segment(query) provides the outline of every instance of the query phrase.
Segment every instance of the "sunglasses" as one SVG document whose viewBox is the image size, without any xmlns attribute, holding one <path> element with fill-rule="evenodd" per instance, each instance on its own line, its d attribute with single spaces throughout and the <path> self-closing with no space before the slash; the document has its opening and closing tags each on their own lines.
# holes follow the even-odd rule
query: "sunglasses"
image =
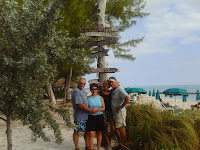
<svg viewBox="0 0 200 150">
<path fill-rule="evenodd" d="M 95 91 L 99 89 L 92 89 L 90 90 L 95 90 Z"/>
</svg>

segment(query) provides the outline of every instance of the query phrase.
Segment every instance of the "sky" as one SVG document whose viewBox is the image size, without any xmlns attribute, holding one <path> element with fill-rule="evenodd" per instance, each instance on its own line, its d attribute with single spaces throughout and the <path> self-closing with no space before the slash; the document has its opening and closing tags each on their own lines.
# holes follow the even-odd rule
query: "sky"
<svg viewBox="0 0 200 150">
<path fill-rule="evenodd" d="M 112 50 L 109 51 L 109 56 L 106 58 L 110 68 L 118 68 L 120 72 L 109 74 L 109 76 L 115 76 L 123 87 L 149 86 L 176 85 L 200 85 L 200 0 L 147 0 L 145 9 L 143 11 L 151 14 L 141 19 L 137 19 L 137 24 L 134 26 L 120 33 L 120 40 L 125 41 L 144 37 L 144 40 L 134 48 L 130 48 L 133 55 L 136 59 L 134 62 L 132 61 L 114 58 Z M 85 75 L 86 81 L 97 78 L 96 74 Z M 96 67 L 96 63 L 92 65 Z"/>
</svg>

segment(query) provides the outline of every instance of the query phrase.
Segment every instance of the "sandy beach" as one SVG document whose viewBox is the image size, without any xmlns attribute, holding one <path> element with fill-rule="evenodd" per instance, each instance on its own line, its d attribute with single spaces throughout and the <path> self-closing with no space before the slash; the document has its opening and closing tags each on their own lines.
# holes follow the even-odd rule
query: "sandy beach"
<svg viewBox="0 0 200 150">
<path fill-rule="evenodd" d="M 72 150 L 74 149 L 73 138 L 72 140 L 73 129 L 70 129 L 65 126 L 64 125 L 59 117 L 60 116 L 55 116 L 57 121 L 60 125 L 64 140 L 63 144 L 59 145 L 55 143 L 54 142 L 54 138 L 53 133 L 52 131 L 45 128 L 46 134 L 50 137 L 51 141 L 52 142 L 45 142 L 41 139 L 39 139 L 35 142 L 31 141 L 32 136 L 31 131 L 28 127 L 29 126 L 22 126 L 21 122 L 19 121 L 12 122 L 12 134 L 13 150 Z M 169 102 L 172 106 L 176 105 L 178 107 L 184 109 L 190 109 L 190 105 L 196 104 L 198 102 L 194 101 L 188 101 L 183 103 L 182 100 L 176 100 L 176 103 L 175 101 L 170 99 L 171 98 L 162 98 L 164 103 L 165 102 Z M 7 150 L 7 140 L 5 130 L 6 132 L 6 125 L 4 121 L 0 120 L 0 150 Z M 136 103 L 143 104 L 149 104 L 151 103 L 159 109 L 163 109 L 162 108 L 159 101 L 154 98 L 156 97 L 150 97 L 147 95 L 143 95 L 142 98 Z M 84 140 L 82 135 L 81 135 L 79 144 L 81 150 L 84 150 L 85 145 Z M 73 110 L 71 106 L 71 105 L 68 106 L 71 115 L 73 114 Z M 95 148 L 96 146 L 96 138 L 95 140 Z M 103 146 L 101 150 L 104 150 Z"/>
</svg>

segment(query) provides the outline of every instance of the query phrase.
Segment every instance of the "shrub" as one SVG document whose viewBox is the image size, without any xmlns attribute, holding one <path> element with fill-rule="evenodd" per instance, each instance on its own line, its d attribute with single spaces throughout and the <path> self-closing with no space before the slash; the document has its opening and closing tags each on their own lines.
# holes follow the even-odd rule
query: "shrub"
<svg viewBox="0 0 200 150">
<path fill-rule="evenodd" d="M 192 149 L 194 150 L 199 148 L 199 138 L 195 131 L 193 119 L 184 113 L 175 115 L 170 113 L 166 111 L 162 112 L 155 108 L 151 105 L 137 104 L 132 104 L 127 107 L 127 125 L 126 129 L 127 133 L 127 137 L 134 143 L 131 149 L 144 150 L 157 150 L 164 149 L 162 150 L 181 149 Z"/>
</svg>

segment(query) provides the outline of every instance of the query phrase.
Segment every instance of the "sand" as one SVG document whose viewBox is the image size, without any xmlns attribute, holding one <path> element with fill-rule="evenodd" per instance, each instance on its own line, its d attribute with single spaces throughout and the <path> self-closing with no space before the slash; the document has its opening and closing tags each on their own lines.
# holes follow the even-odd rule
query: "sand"
<svg viewBox="0 0 200 150">
<path fill-rule="evenodd" d="M 13 150 L 74 150 L 74 145 L 72 137 L 73 133 L 73 129 L 68 128 L 64 126 L 64 125 L 59 117 L 60 116 L 55 116 L 57 119 L 60 125 L 64 140 L 63 144 L 59 145 L 55 143 L 54 142 L 54 136 L 52 131 L 45 128 L 46 134 L 50 137 L 51 141 L 52 142 L 45 142 L 41 139 L 39 139 L 35 142 L 31 141 L 32 136 L 31 131 L 28 127 L 29 126 L 22 126 L 21 122 L 20 121 L 16 121 L 12 122 L 12 134 Z M 5 130 L 6 132 L 6 125 L 4 121 L 0 120 L 0 150 L 7 150 L 7 140 Z M 190 105 L 196 104 L 198 102 L 194 101 L 188 101 L 184 103 L 180 100 L 176 100 L 176 103 L 175 101 L 170 99 L 171 98 L 163 98 L 164 103 L 165 102 L 169 102 L 172 106 L 176 106 L 183 109 L 190 109 Z M 136 103 L 142 104 L 146 104 L 151 103 L 157 107 L 157 108 L 162 109 L 162 108 L 159 101 L 154 99 L 156 98 L 154 97 L 150 97 L 146 95 L 145 95 Z M 79 141 L 79 145 L 81 150 L 84 150 L 85 144 L 84 140 L 82 135 L 81 134 Z M 71 115 L 73 114 L 73 110 L 71 106 L 72 105 L 67 106 L 69 107 Z M 97 150 L 96 145 L 96 139 L 94 141 L 95 147 Z M 101 150 L 104 150 L 103 146 Z"/>
</svg>

